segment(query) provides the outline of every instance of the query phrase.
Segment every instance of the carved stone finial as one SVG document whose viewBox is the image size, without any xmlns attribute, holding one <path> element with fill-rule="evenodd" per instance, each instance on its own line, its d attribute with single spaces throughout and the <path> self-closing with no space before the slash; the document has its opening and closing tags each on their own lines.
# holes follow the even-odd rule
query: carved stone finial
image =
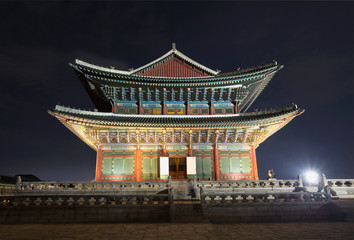
<svg viewBox="0 0 354 240">
<path fill-rule="evenodd" d="M 176 43 L 172 43 L 172 49 L 175 50 L 176 50 Z"/>
</svg>

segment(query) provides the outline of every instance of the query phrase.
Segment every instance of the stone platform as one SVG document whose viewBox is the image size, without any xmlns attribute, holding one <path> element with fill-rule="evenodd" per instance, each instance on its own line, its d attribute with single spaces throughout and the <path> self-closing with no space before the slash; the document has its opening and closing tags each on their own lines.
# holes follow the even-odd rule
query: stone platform
<svg viewBox="0 0 354 240">
<path fill-rule="evenodd" d="M 14 196 L 0 196 L 0 222 L 9 223 L 86 223 L 101 222 L 112 223 L 143 222 L 198 223 L 224 223 L 308 221 L 353 221 L 354 201 L 348 198 L 353 190 L 353 180 L 331 181 L 333 188 L 342 189 L 342 195 L 333 196 L 328 192 L 293 192 L 298 183 L 294 180 L 261 181 L 195 181 L 115 182 L 74 183 L 64 182 L 50 182 L 18 183 Z"/>
<path fill-rule="evenodd" d="M 153 240 L 175 240 L 179 239 L 202 240 L 258 239 L 316 239 L 351 240 L 354 238 L 353 233 L 353 223 L 341 222 L 316 222 L 312 223 L 260 223 L 238 224 L 180 223 L 160 223 L 138 224 L 134 223 L 124 224 L 102 224 L 98 223 L 92 224 L 8 224 L 0 224 L 0 239 L 12 240 L 23 239 L 31 240 L 44 239 L 86 239 L 84 240 L 96 239 Z"/>
</svg>

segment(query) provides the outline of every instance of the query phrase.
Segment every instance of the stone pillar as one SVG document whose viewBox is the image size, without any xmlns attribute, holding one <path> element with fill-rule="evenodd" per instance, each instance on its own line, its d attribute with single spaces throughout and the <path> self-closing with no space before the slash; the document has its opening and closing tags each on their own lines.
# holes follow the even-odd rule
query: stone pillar
<svg viewBox="0 0 354 240">
<path fill-rule="evenodd" d="M 135 167 L 134 172 L 136 182 L 137 181 L 142 181 L 142 150 L 140 150 L 140 146 L 138 145 L 136 150 L 135 159 Z"/>
<path fill-rule="evenodd" d="M 299 187 L 303 187 L 303 182 L 302 175 L 300 174 L 296 177 L 298 178 L 299 186 Z"/>
<path fill-rule="evenodd" d="M 325 174 L 322 173 L 321 178 L 321 183 L 324 188 L 327 184 L 328 186 Z"/>
<path fill-rule="evenodd" d="M 214 167 L 214 179 L 217 181 L 221 180 L 220 179 L 220 162 L 218 148 L 216 143 L 213 148 L 213 159 L 214 165 L 213 163 Z"/>
<path fill-rule="evenodd" d="M 100 148 L 97 150 L 96 165 L 95 180 L 96 182 L 101 181 L 102 167 L 102 150 Z"/>
</svg>

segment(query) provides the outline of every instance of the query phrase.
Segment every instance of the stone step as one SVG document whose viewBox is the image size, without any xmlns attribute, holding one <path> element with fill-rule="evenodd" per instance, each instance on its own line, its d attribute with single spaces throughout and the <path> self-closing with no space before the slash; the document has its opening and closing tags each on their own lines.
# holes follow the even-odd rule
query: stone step
<svg viewBox="0 0 354 240">
<path fill-rule="evenodd" d="M 202 208 L 200 203 L 192 203 L 188 202 L 188 204 L 176 204 L 174 205 L 175 209 L 175 222 L 186 223 L 194 222 L 194 223 L 198 222 L 199 223 L 208 223 L 208 219 L 205 218 L 203 213 Z"/>
</svg>

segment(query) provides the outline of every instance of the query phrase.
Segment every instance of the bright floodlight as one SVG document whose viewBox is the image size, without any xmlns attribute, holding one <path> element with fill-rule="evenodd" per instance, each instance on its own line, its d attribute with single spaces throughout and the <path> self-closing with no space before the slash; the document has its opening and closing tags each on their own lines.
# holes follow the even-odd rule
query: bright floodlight
<svg viewBox="0 0 354 240">
<path fill-rule="evenodd" d="M 318 182 L 318 173 L 317 173 L 313 171 L 309 171 L 305 173 L 305 177 L 308 183 L 312 183 L 313 184 Z"/>
</svg>

